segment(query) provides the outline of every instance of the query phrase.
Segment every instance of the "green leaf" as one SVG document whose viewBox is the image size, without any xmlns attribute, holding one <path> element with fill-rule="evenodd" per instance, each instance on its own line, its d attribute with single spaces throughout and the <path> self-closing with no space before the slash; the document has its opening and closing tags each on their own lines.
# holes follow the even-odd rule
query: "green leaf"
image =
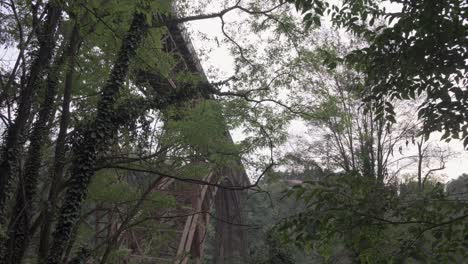
<svg viewBox="0 0 468 264">
<path fill-rule="evenodd" d="M 321 26 L 321 22 L 320 17 L 316 16 L 314 16 L 313 19 L 315 25 L 319 27 Z"/>
</svg>

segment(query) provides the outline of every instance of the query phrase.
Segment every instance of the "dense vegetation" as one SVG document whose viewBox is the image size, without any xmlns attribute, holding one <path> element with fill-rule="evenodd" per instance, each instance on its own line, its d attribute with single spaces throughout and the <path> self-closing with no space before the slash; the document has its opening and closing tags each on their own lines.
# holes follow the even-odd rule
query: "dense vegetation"
<svg viewBox="0 0 468 264">
<path fill-rule="evenodd" d="M 189 0 L 45 1 L 11 0 L 0 1 L 0 144 L 0 263 L 272 263 L 463 263 L 468 257 L 468 174 L 443 176 L 452 159 L 464 156 L 451 150 L 451 146 L 468 146 L 468 3 L 464 0 L 274 0 L 205 1 Z M 205 33 L 202 21 L 211 21 L 218 33 Z M 216 57 L 217 49 L 230 55 Z"/>
</svg>

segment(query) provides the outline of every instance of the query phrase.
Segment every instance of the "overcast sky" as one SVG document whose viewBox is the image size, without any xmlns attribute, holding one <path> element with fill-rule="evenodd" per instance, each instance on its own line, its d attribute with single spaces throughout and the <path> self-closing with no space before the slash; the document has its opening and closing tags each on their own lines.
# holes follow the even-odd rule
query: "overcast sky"
<svg viewBox="0 0 468 264">
<path fill-rule="evenodd" d="M 212 42 L 205 41 L 198 37 L 197 34 L 191 34 L 192 40 L 196 49 L 211 49 L 210 53 L 202 57 L 201 62 L 205 71 L 215 69 L 216 73 L 216 80 L 222 80 L 234 75 L 233 57 L 231 56 L 227 47 L 222 45 L 218 46 Z M 451 143 L 439 142 L 440 134 L 436 133 L 431 136 L 430 141 L 444 148 L 449 147 L 452 152 L 458 153 L 446 163 L 446 169 L 438 172 L 441 176 L 446 176 L 441 180 L 446 181 L 456 178 L 463 173 L 468 172 L 468 155 L 460 141 L 454 140 Z M 223 35 L 221 31 L 221 24 L 218 18 L 203 20 L 190 23 L 189 28 L 195 32 L 200 32 L 210 37 L 222 39 Z M 289 128 L 290 140 L 285 145 L 289 145 L 294 144 L 294 137 L 301 136 L 308 134 L 307 126 L 301 121 L 294 121 Z M 239 22 L 243 17 L 233 13 L 226 16 L 225 21 L 230 22 Z M 416 155 L 416 148 L 411 146 L 403 150 L 405 155 Z M 233 138 L 238 141 L 244 137 L 240 130 L 238 131 L 231 131 Z M 392 5 L 386 5 L 387 9 L 393 12 L 398 11 L 398 6 Z M 264 44 L 258 44 L 260 50 Z M 213 75 L 208 72 L 208 76 Z M 434 164 L 435 168 L 439 164 Z M 417 168 L 416 164 L 412 167 Z"/>
</svg>

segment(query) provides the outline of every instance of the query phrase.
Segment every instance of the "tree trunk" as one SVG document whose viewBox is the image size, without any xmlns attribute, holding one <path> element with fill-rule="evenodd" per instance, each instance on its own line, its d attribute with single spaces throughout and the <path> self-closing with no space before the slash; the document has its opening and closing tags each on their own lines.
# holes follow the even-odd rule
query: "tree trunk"
<svg viewBox="0 0 468 264">
<path fill-rule="evenodd" d="M 18 170 L 19 163 L 18 158 L 18 154 L 20 147 L 21 137 L 25 132 L 30 113 L 34 91 L 40 85 L 43 72 L 49 65 L 55 45 L 55 41 L 54 37 L 61 15 L 61 7 L 57 5 L 52 1 L 47 6 L 47 15 L 44 23 L 38 34 L 39 45 L 39 49 L 36 55 L 33 59 L 26 85 L 20 92 L 20 100 L 15 121 L 8 129 L 4 147 L 3 159 L 0 164 L 0 226 L 5 226 L 6 222 L 6 209 L 11 193 L 11 188 L 12 180 L 15 176 Z M 4 260 L 5 255 L 5 251 L 4 243 L 0 243 L 0 260 Z"/>
<path fill-rule="evenodd" d="M 423 189 L 422 170 L 422 165 L 424 157 L 424 154 L 422 148 L 423 143 L 423 139 L 422 138 L 420 142 L 417 142 L 418 156 L 418 170 L 417 174 L 418 180 L 418 190 L 420 193 Z"/>
<path fill-rule="evenodd" d="M 10 218 L 8 250 L 7 254 L 9 263 L 21 263 L 22 258 L 27 247 L 29 239 L 33 235 L 29 233 L 32 216 L 34 211 L 33 204 L 37 189 L 39 173 L 39 169 L 42 161 L 42 148 L 50 130 L 48 124 L 51 118 L 53 112 L 55 99 L 58 88 L 58 79 L 61 66 L 62 67 L 66 57 L 69 57 L 77 45 L 78 40 L 77 37 L 78 30 L 74 29 L 67 47 L 55 62 L 48 75 L 45 96 L 44 100 L 40 107 L 39 116 L 33 127 L 30 139 L 30 143 L 25 164 L 25 172 L 24 176 L 20 178 L 13 214 Z"/>
<path fill-rule="evenodd" d="M 70 105 L 73 85 L 74 71 L 76 56 L 80 42 L 79 30 L 77 25 L 75 24 L 72 33 L 67 53 L 68 57 L 67 70 L 65 78 L 64 93 L 62 103 L 62 108 L 59 131 L 56 142 L 53 169 L 51 177 L 51 184 L 48 197 L 48 203 L 44 213 L 44 217 L 41 228 L 38 253 L 39 259 L 39 263 L 45 263 L 48 254 L 51 225 L 53 221 L 57 205 L 58 187 L 62 181 L 63 174 L 66 156 L 66 141 L 67 131 L 70 120 Z"/>
<path fill-rule="evenodd" d="M 82 132 L 76 142 L 74 142 L 70 183 L 65 195 L 65 199 L 61 210 L 56 228 L 53 234 L 52 251 L 50 251 L 48 258 L 48 263 L 53 264 L 57 264 L 61 262 L 62 256 L 70 237 L 72 230 L 79 215 L 82 203 L 85 198 L 88 186 L 95 169 L 97 155 L 107 149 L 108 140 L 114 136 L 114 131 L 118 125 L 112 122 L 113 108 L 119 92 L 127 75 L 130 61 L 134 56 L 138 47 L 146 32 L 147 28 L 145 21 L 145 15 L 140 13 L 136 13 L 133 18 L 129 31 L 123 41 L 115 63 L 110 76 L 102 91 L 102 95 L 98 104 L 96 116 L 92 123 L 81 130 Z"/>
</svg>

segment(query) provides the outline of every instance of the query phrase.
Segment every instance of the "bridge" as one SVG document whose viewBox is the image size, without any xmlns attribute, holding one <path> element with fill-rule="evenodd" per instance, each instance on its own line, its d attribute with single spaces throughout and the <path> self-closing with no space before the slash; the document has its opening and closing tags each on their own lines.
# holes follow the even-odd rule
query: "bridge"
<svg viewBox="0 0 468 264">
<path fill-rule="evenodd" d="M 184 216 L 171 219 L 168 229 L 160 231 L 161 236 L 168 237 L 170 241 L 156 254 L 146 255 L 140 245 L 144 236 L 140 230 L 128 229 L 119 235 L 123 243 L 132 250 L 130 257 L 122 262 L 183 264 L 194 263 L 203 264 L 204 253 L 207 235 L 207 226 L 214 217 L 215 243 L 214 255 L 216 264 L 229 264 L 246 263 L 247 247 L 245 235 L 245 225 L 242 206 L 246 197 L 247 190 L 241 187 L 249 186 L 250 182 L 239 158 L 234 158 L 234 165 L 216 169 L 208 173 L 202 180 L 205 184 L 196 184 L 171 178 L 161 178 L 151 191 L 168 194 L 176 198 L 178 206 L 174 214 Z M 163 46 L 165 51 L 177 58 L 177 65 L 170 76 L 175 76 L 176 72 L 185 71 L 199 75 L 206 86 L 208 82 L 185 28 L 180 24 L 173 24 L 168 27 L 168 33 L 163 36 Z M 197 103 L 201 101 L 213 99 L 213 95 L 205 89 L 198 87 L 195 92 L 184 92 L 185 87 L 180 87 L 175 79 L 168 77 L 163 77 L 157 73 L 145 72 L 140 72 L 137 82 L 150 84 L 162 100 L 169 102 L 174 91 L 181 92 L 185 95 L 184 100 Z M 117 231 L 120 224 L 114 212 L 101 205 L 100 209 L 96 211 L 95 217 L 96 241 L 110 237 Z M 225 140 L 232 143 L 232 139 L 227 128 L 222 134 Z"/>
</svg>

